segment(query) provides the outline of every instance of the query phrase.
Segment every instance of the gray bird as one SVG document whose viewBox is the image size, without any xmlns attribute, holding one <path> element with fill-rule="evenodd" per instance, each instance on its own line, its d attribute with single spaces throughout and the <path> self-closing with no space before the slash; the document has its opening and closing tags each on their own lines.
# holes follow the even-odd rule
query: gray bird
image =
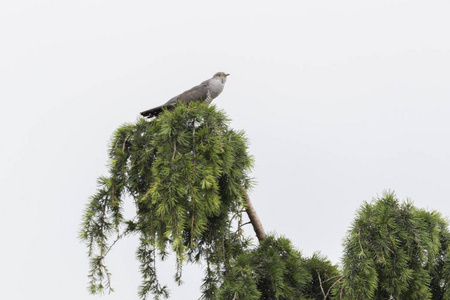
<svg viewBox="0 0 450 300">
<path fill-rule="evenodd" d="M 163 108 L 168 108 L 172 107 L 179 101 L 187 104 L 194 101 L 202 101 L 207 104 L 210 104 L 223 90 L 228 74 L 222 72 L 218 72 L 210 79 L 203 82 L 199 85 L 194 87 L 171 99 L 164 104 L 148 110 L 144 111 L 140 113 L 142 116 L 150 118 L 156 116 L 161 113 Z"/>
</svg>

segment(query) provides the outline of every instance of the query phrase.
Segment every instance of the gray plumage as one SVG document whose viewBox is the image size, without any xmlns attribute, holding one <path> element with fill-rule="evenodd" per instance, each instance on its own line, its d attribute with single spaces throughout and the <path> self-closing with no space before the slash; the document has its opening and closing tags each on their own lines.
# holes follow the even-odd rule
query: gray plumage
<svg viewBox="0 0 450 300">
<path fill-rule="evenodd" d="M 144 111 L 140 113 L 142 116 L 150 118 L 156 116 L 161 113 L 163 108 L 168 108 L 172 107 L 179 101 L 187 104 L 194 101 L 202 101 L 208 104 L 222 92 L 227 78 L 228 74 L 222 72 L 218 72 L 210 79 L 203 82 L 199 85 L 192 88 L 172 98 L 164 104 L 160 106 Z"/>
</svg>

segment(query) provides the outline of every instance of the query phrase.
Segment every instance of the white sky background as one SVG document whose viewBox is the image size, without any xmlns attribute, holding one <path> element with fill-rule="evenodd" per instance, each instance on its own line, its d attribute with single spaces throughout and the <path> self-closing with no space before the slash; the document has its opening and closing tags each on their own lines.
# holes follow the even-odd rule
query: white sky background
<svg viewBox="0 0 450 300">
<path fill-rule="evenodd" d="M 342 241 L 360 205 L 388 189 L 394 190 L 400 199 L 412 199 L 416 206 L 436 210 L 449 217 L 450 173 L 450 3 L 445 1 L 196 1 L 5 1 L 0 4 L 0 188 L 2 195 L 0 222 L 3 243 L 0 249 L 0 280 L 2 299 L 136 299 L 140 276 L 135 258 L 136 238 L 123 240 L 110 254 L 109 262 L 115 293 L 104 296 L 89 296 L 86 288 L 88 267 L 85 247 L 77 239 L 82 213 L 90 195 L 96 193 L 96 177 L 107 174 L 107 145 L 114 130 L 125 122 L 135 122 L 140 111 L 156 106 L 221 71 L 231 74 L 223 93 L 213 102 L 231 117 L 233 128 L 246 131 L 256 163 L 253 175 L 259 183 L 250 195 L 266 230 L 285 235 L 307 256 L 319 251 L 337 264 L 342 253 Z M 195 268 L 186 269 L 184 286 L 178 288 L 171 283 L 175 267 L 173 261 L 160 269 L 161 278 L 171 285 L 173 299 L 198 299 L 201 272 Z"/>
</svg>

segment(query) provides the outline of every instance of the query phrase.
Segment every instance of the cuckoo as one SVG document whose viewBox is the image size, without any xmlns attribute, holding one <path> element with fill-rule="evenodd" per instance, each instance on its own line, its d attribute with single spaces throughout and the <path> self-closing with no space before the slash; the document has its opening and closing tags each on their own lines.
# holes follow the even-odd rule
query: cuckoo
<svg viewBox="0 0 450 300">
<path fill-rule="evenodd" d="M 163 108 L 168 108 L 172 107 L 179 101 L 187 104 L 194 101 L 201 101 L 207 104 L 211 103 L 223 90 L 228 74 L 221 72 L 217 72 L 212 78 L 207 80 L 196 86 L 172 98 L 164 104 L 142 112 L 140 113 L 142 116 L 150 118 L 156 116 L 161 113 Z"/>
</svg>

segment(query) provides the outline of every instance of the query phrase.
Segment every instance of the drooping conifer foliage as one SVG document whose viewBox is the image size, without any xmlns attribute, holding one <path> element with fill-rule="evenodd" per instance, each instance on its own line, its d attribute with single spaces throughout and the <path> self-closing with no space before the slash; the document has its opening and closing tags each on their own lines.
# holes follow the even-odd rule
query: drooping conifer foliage
<svg viewBox="0 0 450 300">
<path fill-rule="evenodd" d="M 156 257 L 164 258 L 171 250 L 175 253 L 177 262 L 176 280 L 180 283 L 183 263 L 204 260 L 207 264 L 202 292 L 207 299 L 216 292 L 221 275 L 225 272 L 231 258 L 248 245 L 240 230 L 243 209 L 243 191 L 250 187 L 251 182 L 248 174 L 252 165 L 252 159 L 247 152 L 247 140 L 242 132 L 232 130 L 228 127 L 229 119 L 214 107 L 194 102 L 188 106 L 180 104 L 172 111 L 167 111 L 151 121 L 140 118 L 135 124 L 124 124 L 114 133 L 109 150 L 109 175 L 98 179 L 99 188 L 86 207 L 80 236 L 87 244 L 91 269 L 89 273 L 91 293 L 95 293 L 110 289 L 110 274 L 103 260 L 115 241 L 131 233 L 140 235 L 140 245 L 136 255 L 140 261 L 143 280 L 139 292 L 143 299 L 152 294 L 156 299 L 168 297 L 167 288 L 158 282 Z M 136 217 L 131 220 L 125 220 L 123 213 L 123 201 L 133 201 L 136 207 Z"/>
<path fill-rule="evenodd" d="M 116 242 L 130 234 L 138 234 L 140 241 L 137 254 L 143 279 L 138 291 L 142 299 L 160 299 L 169 297 L 168 288 L 159 282 L 157 274 L 158 258 L 163 259 L 171 252 L 176 257 L 175 280 L 180 284 L 184 263 L 201 262 L 205 271 L 201 292 L 204 300 L 248 300 L 373 299 L 450 300 L 450 257 L 449 244 L 450 234 L 446 220 L 437 213 L 415 208 L 410 202 L 400 203 L 392 192 L 361 207 L 344 243 L 342 271 L 318 253 L 305 259 L 287 238 L 266 234 L 246 191 L 252 185 L 249 176 L 253 160 L 247 151 L 247 141 L 243 133 L 229 128 L 229 119 L 213 106 L 197 103 L 186 105 L 180 103 L 172 111 L 165 111 L 153 120 L 138 119 L 135 124 L 126 124 L 117 129 L 113 136 L 109 150 L 109 174 L 98 179 L 98 191 L 91 198 L 84 213 L 80 237 L 86 243 L 90 260 L 90 292 L 97 293 L 111 289 L 110 274 L 105 264 L 105 257 Z M 248 214 L 259 242 L 256 246 L 243 236 L 243 212 Z M 126 219 L 123 212 L 125 200 L 134 202 L 136 214 L 132 219 Z"/>
<path fill-rule="evenodd" d="M 339 299 L 409 299 L 413 300 L 436 299 L 450 299 L 449 280 L 450 255 L 448 246 L 450 237 L 446 221 L 435 211 L 430 212 L 415 208 L 411 202 L 400 203 L 393 193 L 386 193 L 383 197 L 376 200 L 372 203 L 366 203 L 361 207 L 344 243 L 343 270 L 343 284 L 335 291 Z"/>
<path fill-rule="evenodd" d="M 276 237 L 270 234 L 258 247 L 244 251 L 233 261 L 230 271 L 226 275 L 220 290 L 220 300 L 269 300 L 274 299 L 278 300 L 297 299 L 301 300 L 316 299 L 331 299 L 331 289 L 334 283 L 338 281 L 340 277 L 337 266 L 333 265 L 324 257 L 316 253 L 310 258 L 303 258 L 300 252 L 291 244 L 290 240 L 284 237 Z"/>
</svg>

